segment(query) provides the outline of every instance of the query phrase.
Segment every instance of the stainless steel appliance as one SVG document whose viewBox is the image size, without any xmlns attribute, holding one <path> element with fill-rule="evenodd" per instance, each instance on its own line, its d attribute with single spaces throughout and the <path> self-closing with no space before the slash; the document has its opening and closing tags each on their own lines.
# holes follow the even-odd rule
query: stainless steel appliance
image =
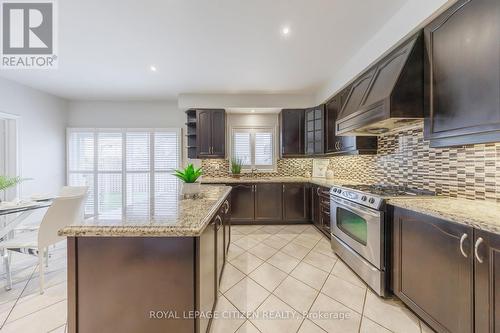
<svg viewBox="0 0 500 333">
<path fill-rule="evenodd" d="M 330 207 L 331 239 L 332 247 L 336 254 L 349 266 L 380 296 L 387 296 L 386 255 L 388 251 L 386 241 L 386 208 L 385 199 L 392 197 L 430 195 L 435 194 L 427 191 L 414 190 L 409 188 L 383 185 L 354 185 L 350 186 L 333 187 L 330 191 Z"/>
</svg>

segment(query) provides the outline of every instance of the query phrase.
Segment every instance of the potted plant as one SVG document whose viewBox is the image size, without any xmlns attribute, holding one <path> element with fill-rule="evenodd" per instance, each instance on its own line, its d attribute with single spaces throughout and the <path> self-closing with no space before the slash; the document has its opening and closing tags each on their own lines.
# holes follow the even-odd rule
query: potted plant
<svg viewBox="0 0 500 333">
<path fill-rule="evenodd" d="M 13 187 L 27 179 L 23 179 L 23 178 L 17 176 L 15 177 L 11 177 L 3 175 L 0 175 L 0 191 L 3 192 L 4 192 L 9 188 Z M 0 197 L 0 201 L 1 203 L 1 199 Z"/>
<path fill-rule="evenodd" d="M 202 174 L 202 168 L 194 168 L 193 164 L 189 164 L 185 169 L 181 170 L 175 170 L 173 175 L 180 179 L 183 182 L 182 187 L 182 194 L 186 197 L 193 197 L 197 195 L 200 191 L 200 183 L 196 181 Z"/>
<path fill-rule="evenodd" d="M 241 172 L 243 161 L 243 159 L 241 158 L 232 158 L 231 163 L 231 171 L 233 176 L 238 178 L 239 177 L 241 176 Z"/>
</svg>

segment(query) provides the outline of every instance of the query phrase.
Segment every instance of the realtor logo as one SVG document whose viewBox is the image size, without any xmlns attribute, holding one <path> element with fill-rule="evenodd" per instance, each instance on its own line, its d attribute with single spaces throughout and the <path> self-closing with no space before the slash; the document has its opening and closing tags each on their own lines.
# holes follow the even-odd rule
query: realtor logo
<svg viewBox="0 0 500 333">
<path fill-rule="evenodd" d="M 1 2 L 2 31 L 1 36 L 2 36 L 1 69 L 23 69 L 40 68 L 44 69 L 57 67 L 57 57 L 55 53 L 55 18 L 55 4 L 53 0 L 24 2 L 18 1 L 10 1 L 6 0 Z"/>
</svg>

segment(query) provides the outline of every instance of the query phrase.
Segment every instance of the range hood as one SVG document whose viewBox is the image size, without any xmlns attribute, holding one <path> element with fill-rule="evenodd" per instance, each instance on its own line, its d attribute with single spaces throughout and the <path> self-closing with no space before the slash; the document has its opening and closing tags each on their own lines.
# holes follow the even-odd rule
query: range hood
<svg viewBox="0 0 500 333">
<path fill-rule="evenodd" d="M 354 82 L 337 118 L 336 125 L 336 133 L 340 135 L 369 136 L 380 135 L 400 127 L 405 127 L 413 123 L 421 122 L 424 117 L 423 105 L 424 99 L 423 43 L 422 35 L 418 34 L 406 41 L 396 49 L 362 74 Z"/>
</svg>

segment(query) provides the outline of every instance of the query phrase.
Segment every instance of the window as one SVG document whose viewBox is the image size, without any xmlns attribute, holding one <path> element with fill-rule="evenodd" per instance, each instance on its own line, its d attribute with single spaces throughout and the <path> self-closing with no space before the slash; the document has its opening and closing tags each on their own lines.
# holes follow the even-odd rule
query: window
<svg viewBox="0 0 500 333">
<path fill-rule="evenodd" d="M 68 185 L 84 185 L 89 186 L 89 194 L 85 208 L 85 215 L 93 215 L 105 219 L 116 219 L 124 217 L 131 219 L 147 218 L 153 216 L 157 218 L 174 216 L 177 212 L 178 181 L 171 175 L 174 169 L 178 168 L 180 163 L 180 129 L 68 129 Z"/>
<path fill-rule="evenodd" d="M 19 158 L 18 145 L 18 126 L 19 118 L 18 116 L 0 112 L 0 175 L 15 176 L 19 176 L 20 174 L 18 156 Z M 20 196 L 22 184 L 21 185 L 10 188 L 5 191 L 0 191 L 0 200 L 8 200 Z"/>
<path fill-rule="evenodd" d="M 243 169 L 250 169 L 255 168 L 261 170 L 268 170 L 270 171 L 275 169 L 274 142 L 274 128 L 261 128 L 257 129 L 243 128 L 235 128 L 232 132 L 232 158 L 241 159 L 243 163 Z"/>
</svg>

